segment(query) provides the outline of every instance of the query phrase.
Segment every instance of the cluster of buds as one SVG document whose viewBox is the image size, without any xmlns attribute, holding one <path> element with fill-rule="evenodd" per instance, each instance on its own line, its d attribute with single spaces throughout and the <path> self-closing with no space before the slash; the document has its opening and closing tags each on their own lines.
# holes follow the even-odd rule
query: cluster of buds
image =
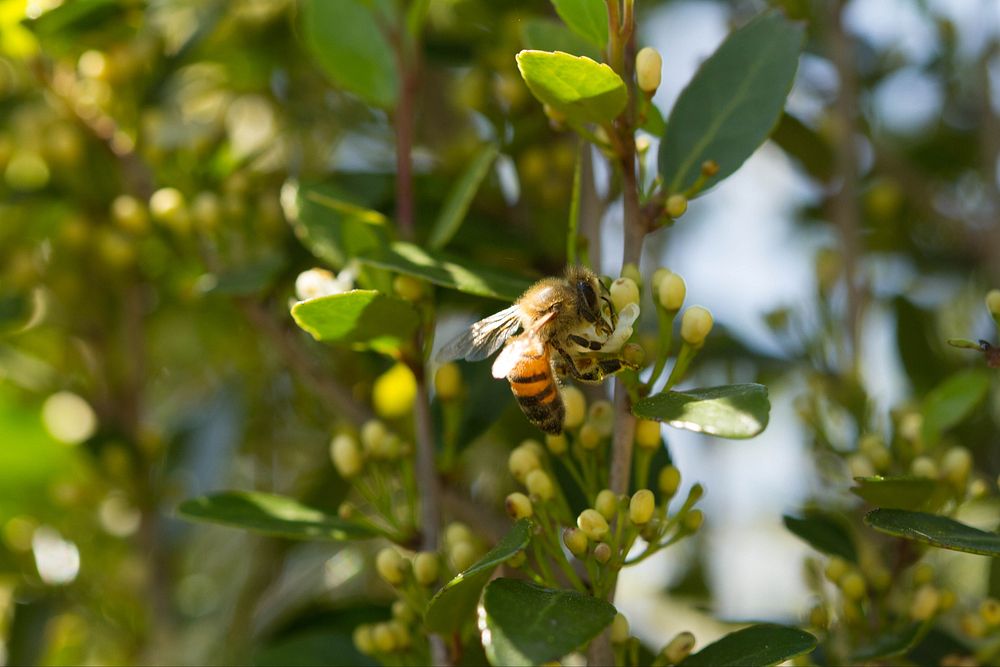
<svg viewBox="0 0 1000 667">
<path fill-rule="evenodd" d="M 419 625 L 419 617 L 407 601 L 397 599 L 392 606 L 392 618 L 385 622 L 361 624 L 356 627 L 352 636 L 354 644 L 358 651 L 366 655 L 377 657 L 387 664 L 391 664 L 403 655 L 427 656 L 426 641 L 422 639 L 423 633 Z"/>
<path fill-rule="evenodd" d="M 960 627 L 963 634 L 972 639 L 997 638 L 1000 634 L 1000 600 L 988 596 L 980 602 L 978 606 L 965 612 L 960 618 Z"/>
<path fill-rule="evenodd" d="M 645 385 L 650 390 L 659 378 L 673 350 L 674 323 L 686 299 L 686 283 L 680 275 L 661 267 L 654 272 L 651 279 L 651 285 L 657 310 L 659 331 L 659 347 L 655 367 Z M 703 346 L 714 325 L 713 317 L 706 308 L 697 305 L 688 307 L 681 315 L 680 331 L 681 345 L 666 384 L 666 389 L 671 388 L 683 378 L 692 361 Z"/>
</svg>

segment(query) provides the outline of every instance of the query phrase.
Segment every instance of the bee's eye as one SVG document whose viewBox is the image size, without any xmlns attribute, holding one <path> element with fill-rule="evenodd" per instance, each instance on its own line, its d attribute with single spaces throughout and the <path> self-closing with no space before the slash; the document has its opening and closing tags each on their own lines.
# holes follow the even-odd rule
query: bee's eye
<svg viewBox="0 0 1000 667">
<path fill-rule="evenodd" d="M 597 304 L 597 296 L 592 286 L 588 282 L 582 281 L 578 283 L 578 289 L 590 311 L 596 312 Z"/>
</svg>

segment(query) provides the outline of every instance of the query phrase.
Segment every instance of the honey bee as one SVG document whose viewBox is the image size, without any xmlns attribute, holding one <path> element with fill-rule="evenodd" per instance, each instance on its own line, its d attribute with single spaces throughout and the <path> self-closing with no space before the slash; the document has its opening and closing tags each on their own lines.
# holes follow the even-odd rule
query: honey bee
<svg viewBox="0 0 1000 667">
<path fill-rule="evenodd" d="M 616 312 L 607 289 L 593 272 L 581 267 L 570 267 L 563 278 L 546 278 L 534 284 L 511 306 L 477 322 L 442 348 L 436 358 L 440 362 L 458 359 L 481 361 L 502 348 L 492 367 L 492 376 L 498 379 L 506 378 L 521 409 L 528 419 L 546 433 L 557 434 L 562 433 L 565 410 L 557 384 L 557 378 L 571 377 L 583 382 L 598 383 L 608 376 L 630 367 L 620 355 L 621 348 L 632 334 L 632 326 L 639 314 L 638 306 L 632 303 L 620 313 Z"/>
</svg>

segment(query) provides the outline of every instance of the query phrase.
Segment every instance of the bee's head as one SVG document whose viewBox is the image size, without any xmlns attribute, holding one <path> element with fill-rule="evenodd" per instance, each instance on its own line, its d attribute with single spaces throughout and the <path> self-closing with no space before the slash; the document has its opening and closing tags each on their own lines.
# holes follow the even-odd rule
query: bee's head
<svg viewBox="0 0 1000 667">
<path fill-rule="evenodd" d="M 578 311 L 581 317 L 592 324 L 601 321 L 601 301 L 600 296 L 603 287 L 597 277 L 591 272 L 580 267 L 574 267 L 569 271 L 568 279 L 575 291 Z"/>
</svg>

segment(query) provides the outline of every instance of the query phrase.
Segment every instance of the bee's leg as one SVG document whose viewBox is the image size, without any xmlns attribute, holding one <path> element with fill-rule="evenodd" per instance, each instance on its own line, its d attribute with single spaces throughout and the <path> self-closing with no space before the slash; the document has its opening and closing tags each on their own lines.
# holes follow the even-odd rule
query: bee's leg
<svg viewBox="0 0 1000 667">
<path fill-rule="evenodd" d="M 577 361 L 573 357 L 563 350 L 559 349 L 560 356 L 562 357 L 562 362 L 557 364 L 556 368 L 558 373 L 562 369 L 562 375 L 568 375 L 579 381 L 587 383 L 600 383 L 604 378 L 604 374 L 601 370 L 598 362 L 592 358 L 586 357 L 579 360 L 586 363 L 586 367 L 582 368 L 577 365 Z"/>
<path fill-rule="evenodd" d="M 600 351 L 604 344 L 603 342 L 589 339 L 579 335 L 571 334 L 568 337 L 570 341 L 581 347 L 583 350 Z"/>
<path fill-rule="evenodd" d="M 635 366 L 627 363 L 622 359 L 617 357 L 598 360 L 597 365 L 598 369 L 605 375 L 612 375 L 626 368 L 635 368 Z"/>
</svg>

